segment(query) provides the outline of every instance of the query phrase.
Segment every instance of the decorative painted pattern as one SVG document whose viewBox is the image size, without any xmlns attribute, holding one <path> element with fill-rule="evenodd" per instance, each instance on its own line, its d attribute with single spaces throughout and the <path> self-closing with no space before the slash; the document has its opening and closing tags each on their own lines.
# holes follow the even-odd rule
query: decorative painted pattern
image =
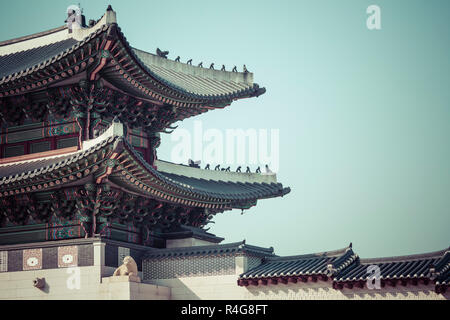
<svg viewBox="0 0 450 320">
<path fill-rule="evenodd" d="M 42 269 L 42 249 L 40 248 L 38 249 L 29 249 L 23 250 L 23 269 L 24 271 L 29 270 L 35 270 Z"/>
<path fill-rule="evenodd" d="M 2 132 L 0 136 L 0 144 L 9 143 L 13 143 L 33 140 L 75 133 L 79 131 L 79 129 L 76 123 L 73 119 L 65 119 L 63 120 L 46 122 L 23 126 L 6 129 L 6 132 Z"/>
<path fill-rule="evenodd" d="M 55 223 L 51 223 L 47 224 L 47 240 L 60 240 L 65 239 L 76 238 L 81 236 L 81 226 L 79 221 L 73 222 L 75 221 L 65 221 L 67 222 Z"/>
<path fill-rule="evenodd" d="M 61 246 L 63 247 L 58 247 L 58 266 L 59 268 L 68 267 L 73 267 L 78 266 L 78 247 L 76 246 Z"/>
</svg>

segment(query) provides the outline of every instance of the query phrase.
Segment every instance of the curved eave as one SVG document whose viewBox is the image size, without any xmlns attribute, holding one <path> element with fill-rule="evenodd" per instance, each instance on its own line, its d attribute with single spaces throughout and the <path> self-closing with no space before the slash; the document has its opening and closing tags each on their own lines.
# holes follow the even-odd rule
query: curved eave
<svg viewBox="0 0 450 320">
<path fill-rule="evenodd" d="M 104 25 L 97 29 L 81 41 L 78 41 L 68 48 L 62 51 L 43 58 L 42 60 L 20 71 L 5 75 L 0 80 L 0 98 L 22 94 L 28 92 L 44 89 L 59 82 L 70 78 L 87 70 L 88 66 L 94 62 L 98 52 L 99 48 L 105 44 L 104 40 L 105 32 L 109 29 L 108 25 Z M 44 46 L 25 51 L 13 53 L 14 55 L 21 54 L 26 56 L 27 52 L 33 50 L 38 50 Z M 67 39 L 63 41 L 68 41 L 72 39 Z"/>
<path fill-rule="evenodd" d="M 158 171 L 145 161 L 126 140 L 122 140 L 127 153 L 117 158 L 120 164 L 110 179 L 121 185 L 131 189 L 135 192 L 146 194 L 153 197 L 158 197 L 165 201 L 174 202 L 189 206 L 199 206 L 207 208 L 218 209 L 247 208 L 256 204 L 256 200 L 286 195 L 291 190 L 288 188 L 283 188 L 282 184 L 273 183 L 269 184 L 265 183 L 234 183 L 230 182 L 195 179 L 189 178 L 188 182 L 183 180 L 184 177 L 178 176 L 177 178 Z M 223 188 L 229 190 L 235 189 L 235 192 L 225 192 L 219 189 Z M 132 169 L 125 169 L 126 164 Z"/>
<path fill-rule="evenodd" d="M 49 57 L 45 57 L 24 69 L 4 76 L 0 80 L 0 97 L 15 95 L 39 89 L 69 78 L 87 69 L 86 61 L 81 68 L 80 50 L 84 50 L 81 56 L 88 55 L 84 52 L 93 53 L 88 62 L 89 66 L 96 63 L 93 58 L 97 61 L 104 61 L 104 65 L 100 71 L 100 75 L 117 86 L 134 95 L 145 98 L 171 104 L 180 107 L 190 107 L 223 108 L 234 100 L 261 95 L 265 92 L 265 88 L 261 88 L 256 84 L 252 84 L 245 88 L 220 94 L 200 94 L 188 91 L 166 80 L 154 72 L 139 58 L 131 47 L 116 23 L 100 25 L 100 27 L 96 26 L 94 31 L 81 41 L 78 41 L 70 47 Z M 94 38 L 101 38 L 101 42 L 91 43 Z M 77 50 L 77 55 L 71 56 Z M 26 56 L 27 51 L 21 52 Z M 20 54 L 19 51 L 12 54 Z"/>
<path fill-rule="evenodd" d="M 110 66 L 106 68 L 101 74 L 108 79 L 116 82 L 120 79 L 120 84 L 133 91 L 133 94 L 144 96 L 181 107 L 194 106 L 198 105 L 212 108 L 223 107 L 235 100 L 243 98 L 258 96 L 265 93 L 265 88 L 260 88 L 258 84 L 252 84 L 243 89 L 231 91 L 224 94 L 201 94 L 188 91 L 165 79 L 150 69 L 138 56 L 135 51 L 130 45 L 118 26 L 111 25 L 111 28 L 116 28 L 116 32 L 120 45 L 116 44 L 112 45 Z M 125 82 L 129 83 L 128 87 Z M 203 80 L 208 82 L 208 79 Z"/>
</svg>

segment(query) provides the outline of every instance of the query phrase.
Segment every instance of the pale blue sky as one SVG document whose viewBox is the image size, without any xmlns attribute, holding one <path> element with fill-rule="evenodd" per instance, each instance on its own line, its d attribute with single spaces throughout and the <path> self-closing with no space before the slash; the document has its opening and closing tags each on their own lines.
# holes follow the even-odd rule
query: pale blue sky
<svg viewBox="0 0 450 320">
<path fill-rule="evenodd" d="M 238 210 L 217 215 L 210 231 L 226 238 L 226 242 L 245 240 L 254 245 L 273 246 L 279 255 L 307 253 L 341 248 L 352 242 L 357 253 L 363 257 L 402 255 L 442 249 L 450 245 L 450 41 L 450 1 L 329 0 L 325 1 L 102 1 L 80 2 L 88 19 L 99 19 L 109 3 L 117 13 L 119 25 L 132 46 L 151 52 L 159 48 L 170 51 L 169 59 L 181 55 L 182 62 L 191 57 L 195 64 L 201 61 L 207 66 L 212 62 L 217 66 L 247 66 L 255 75 L 255 81 L 268 89 L 262 97 L 235 102 L 228 109 L 215 111 L 181 122 L 180 128 L 192 129 L 194 119 L 202 119 L 204 129 L 213 128 L 223 130 L 237 128 L 280 129 L 280 168 L 277 179 L 293 190 L 286 197 L 261 201 L 242 216 Z M 79 1 L 0 1 L 0 41 L 63 25 L 66 7 Z M 372 4 L 380 5 L 382 30 L 370 31 L 366 28 L 366 8 Z M 168 159 L 173 144 L 166 135 L 158 152 L 159 158 Z"/>
</svg>

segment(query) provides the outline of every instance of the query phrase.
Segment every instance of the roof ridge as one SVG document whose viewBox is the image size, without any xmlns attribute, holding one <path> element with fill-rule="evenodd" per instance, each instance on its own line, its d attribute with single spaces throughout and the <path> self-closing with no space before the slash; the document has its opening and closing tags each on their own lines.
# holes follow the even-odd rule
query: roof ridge
<svg viewBox="0 0 450 320">
<path fill-rule="evenodd" d="M 243 241 L 221 244 L 217 244 L 197 246 L 182 247 L 168 248 L 156 248 L 148 250 L 147 253 L 151 255 L 156 253 L 173 252 L 193 252 L 205 250 L 216 249 L 224 249 L 233 248 L 240 249 L 246 252 L 246 249 L 265 252 L 269 253 L 273 253 L 273 247 L 267 248 L 251 245 L 246 244 L 246 240 L 241 240 Z"/>
<path fill-rule="evenodd" d="M 277 177 L 276 173 L 270 174 L 271 175 L 266 174 L 239 172 L 211 170 L 193 167 L 188 165 L 175 163 L 166 160 L 156 159 L 155 163 L 161 173 L 166 174 L 180 176 L 181 174 L 176 170 L 179 168 L 184 170 L 183 176 L 189 176 L 187 177 L 198 179 L 228 182 L 257 183 L 277 183 Z"/>
<path fill-rule="evenodd" d="M 237 248 L 243 244 L 244 244 L 244 241 L 239 241 L 241 242 L 237 242 L 222 244 L 214 244 L 210 245 L 192 246 L 185 247 L 163 248 L 152 248 L 147 251 L 147 254 L 151 255 L 156 253 L 175 252 L 192 252 L 206 250 L 211 249 L 224 248 L 232 248 L 236 247 Z"/>
<path fill-rule="evenodd" d="M 0 47 L 5 46 L 16 43 L 33 39 L 44 36 L 61 31 L 65 29 L 67 29 L 67 25 L 63 25 L 63 26 L 58 27 L 47 30 L 29 35 L 19 37 L 7 40 L 1 41 L 0 43 Z"/>
<path fill-rule="evenodd" d="M 319 258 L 324 257 L 322 258 L 338 257 L 342 256 L 344 254 L 350 249 L 352 249 L 350 247 L 346 247 L 340 249 L 329 251 L 305 254 L 298 255 L 284 256 L 270 257 L 266 259 L 268 260 L 275 261 L 283 261 L 294 260 L 302 258 L 306 259 Z"/>
<path fill-rule="evenodd" d="M 192 70 L 212 70 L 208 72 L 210 72 L 218 74 L 225 73 L 235 74 L 242 75 L 248 74 L 249 75 L 253 75 L 253 73 L 249 71 L 245 72 L 235 71 L 230 71 L 205 67 L 197 66 L 192 64 L 186 63 L 183 62 L 162 57 L 150 52 L 130 46 L 131 50 L 138 51 L 142 53 L 151 55 L 152 57 L 156 59 L 156 61 L 164 62 L 169 61 L 170 64 L 174 64 L 175 65 L 179 64 L 184 66 L 188 66 L 188 68 L 192 68 Z"/>
<path fill-rule="evenodd" d="M 422 260 L 433 258 L 441 258 L 448 250 L 448 248 L 442 250 L 425 253 L 415 254 L 400 256 L 385 257 L 369 258 L 363 258 L 365 259 L 360 258 L 360 262 L 361 264 L 372 263 L 376 263 L 399 262 L 404 262 L 414 260 Z"/>
</svg>

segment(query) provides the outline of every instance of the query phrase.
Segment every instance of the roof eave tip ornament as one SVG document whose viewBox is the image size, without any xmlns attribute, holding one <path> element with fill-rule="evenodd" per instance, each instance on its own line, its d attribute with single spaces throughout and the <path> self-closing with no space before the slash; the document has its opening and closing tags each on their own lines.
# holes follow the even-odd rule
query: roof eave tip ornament
<svg viewBox="0 0 450 320">
<path fill-rule="evenodd" d="M 258 97 L 264 94 L 265 92 L 266 94 L 266 88 L 264 87 L 260 88 L 258 88 L 255 93 L 254 95 L 257 97 Z"/>
<path fill-rule="evenodd" d="M 105 23 L 109 25 L 114 23 L 117 24 L 116 12 L 113 10 L 111 5 L 108 5 L 106 12 L 106 19 Z"/>
</svg>

